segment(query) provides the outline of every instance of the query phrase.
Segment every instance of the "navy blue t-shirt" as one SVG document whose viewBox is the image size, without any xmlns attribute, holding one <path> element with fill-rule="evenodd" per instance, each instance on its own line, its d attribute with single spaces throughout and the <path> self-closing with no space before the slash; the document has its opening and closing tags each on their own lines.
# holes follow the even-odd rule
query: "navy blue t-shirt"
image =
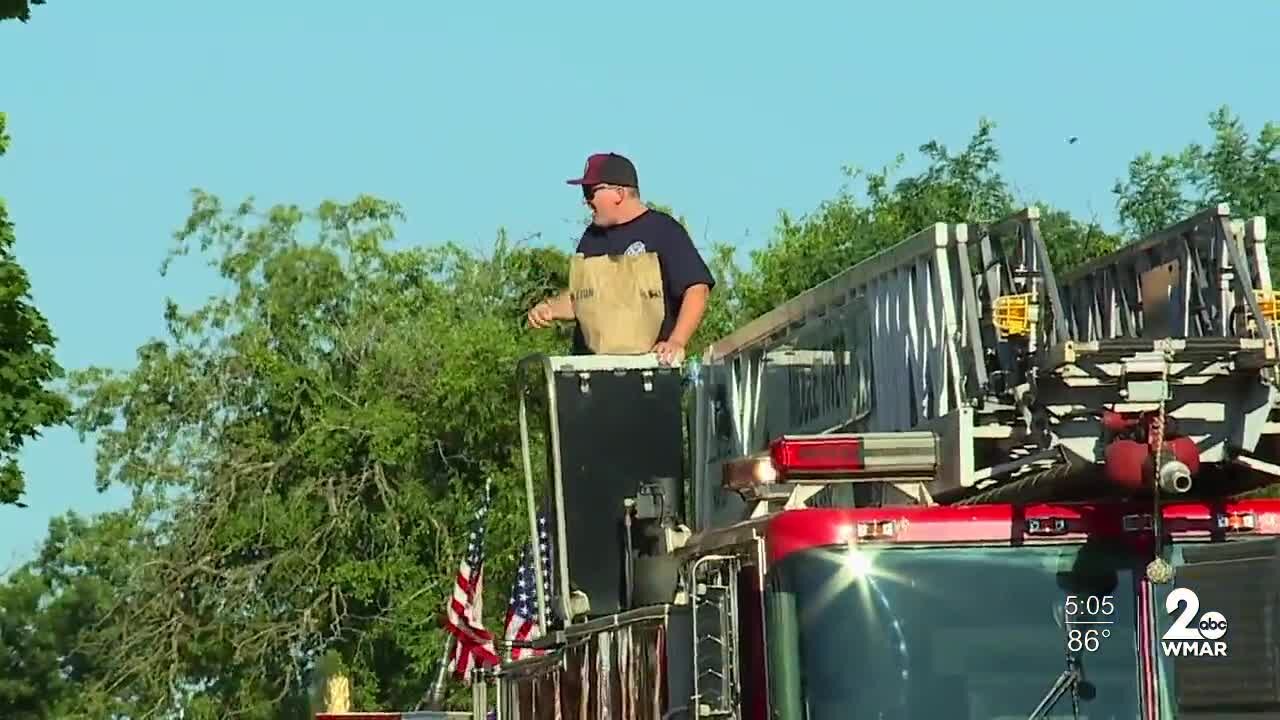
<svg viewBox="0 0 1280 720">
<path fill-rule="evenodd" d="M 649 210 L 630 221 L 614 226 L 600 228 L 593 224 L 586 229 L 579 241 L 576 252 L 588 257 L 645 252 L 652 252 L 657 255 L 663 279 L 665 311 L 658 340 L 667 340 L 675 326 L 686 288 L 696 284 L 705 284 L 713 288 L 715 283 L 709 269 L 697 251 L 690 236 L 681 224 L 668 214 L 655 210 Z M 580 329 L 574 329 L 574 353 L 579 354 L 590 354 Z"/>
</svg>

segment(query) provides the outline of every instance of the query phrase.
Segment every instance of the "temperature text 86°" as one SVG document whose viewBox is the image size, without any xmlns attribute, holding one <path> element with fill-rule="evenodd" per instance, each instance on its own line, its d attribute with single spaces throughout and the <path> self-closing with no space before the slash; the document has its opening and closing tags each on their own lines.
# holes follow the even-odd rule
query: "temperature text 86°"
<svg viewBox="0 0 1280 720">
<path fill-rule="evenodd" d="M 1110 628 L 1091 628 L 1083 630 L 1076 628 L 1071 628 L 1068 633 L 1068 650 L 1072 652 L 1078 652 L 1082 650 L 1089 652 L 1094 652 L 1099 648 L 1101 639 L 1109 637 L 1111 633 Z"/>
</svg>

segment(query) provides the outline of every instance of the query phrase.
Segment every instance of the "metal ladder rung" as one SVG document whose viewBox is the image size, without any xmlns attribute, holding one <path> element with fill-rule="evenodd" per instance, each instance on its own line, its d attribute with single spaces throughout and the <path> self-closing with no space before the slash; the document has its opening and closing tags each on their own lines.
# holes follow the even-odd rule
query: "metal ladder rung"
<svg viewBox="0 0 1280 720">
<path fill-rule="evenodd" d="M 692 603 L 694 666 L 694 686 L 691 699 L 699 717 L 731 717 L 734 713 L 734 699 L 738 692 L 735 669 L 732 664 L 735 644 L 736 600 L 737 587 L 735 581 L 738 560 L 733 557 L 722 556 L 697 562 L 692 569 L 693 585 Z"/>
</svg>

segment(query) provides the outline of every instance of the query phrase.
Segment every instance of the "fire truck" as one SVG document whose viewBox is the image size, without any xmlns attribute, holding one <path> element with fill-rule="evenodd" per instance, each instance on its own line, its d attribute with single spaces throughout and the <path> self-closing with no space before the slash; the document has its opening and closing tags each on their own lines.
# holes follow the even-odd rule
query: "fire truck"
<svg viewBox="0 0 1280 720">
<path fill-rule="evenodd" d="M 1263 498 L 1280 477 L 1276 327 L 1280 310 L 1270 279 L 1263 218 L 1237 219 L 1219 204 L 1057 278 L 1033 206 L 995 223 L 937 223 L 793 298 L 709 346 L 700 358 L 673 369 L 644 356 L 529 357 L 518 363 L 517 382 L 530 540 L 550 528 L 550 568 L 535 554 L 539 652 L 476 675 L 474 717 L 507 720 L 719 718 L 751 720 L 1087 718 L 1166 719 L 1280 717 L 1280 500 Z"/>
</svg>

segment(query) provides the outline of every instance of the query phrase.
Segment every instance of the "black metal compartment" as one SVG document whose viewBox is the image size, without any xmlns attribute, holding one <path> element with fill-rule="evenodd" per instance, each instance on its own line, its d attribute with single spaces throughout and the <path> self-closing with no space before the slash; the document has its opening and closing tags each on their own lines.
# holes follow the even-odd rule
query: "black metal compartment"
<svg viewBox="0 0 1280 720">
<path fill-rule="evenodd" d="M 627 590 L 629 584 L 649 600 L 659 596 L 669 580 L 633 577 L 638 567 L 644 574 L 668 575 L 668 568 L 649 569 L 649 563 L 628 564 L 628 558 L 649 556 L 661 521 L 685 522 L 685 451 L 682 403 L 684 379 L 680 368 L 660 367 L 651 356 L 600 356 L 540 357 L 525 358 L 521 366 L 542 365 L 541 377 L 521 374 L 521 383 L 529 389 L 541 384 L 546 395 L 548 472 L 541 503 L 552 519 L 550 530 L 554 570 L 566 570 L 568 591 L 585 593 L 589 608 L 586 617 L 600 617 L 629 609 Z M 628 498 L 637 501 L 629 538 L 626 520 Z M 566 585 L 554 577 L 553 595 L 562 595 Z M 565 598 L 556 597 L 551 607 L 565 609 Z M 554 519 L 563 521 L 563 544 Z M 555 492 L 558 466 L 560 493 Z"/>
</svg>

